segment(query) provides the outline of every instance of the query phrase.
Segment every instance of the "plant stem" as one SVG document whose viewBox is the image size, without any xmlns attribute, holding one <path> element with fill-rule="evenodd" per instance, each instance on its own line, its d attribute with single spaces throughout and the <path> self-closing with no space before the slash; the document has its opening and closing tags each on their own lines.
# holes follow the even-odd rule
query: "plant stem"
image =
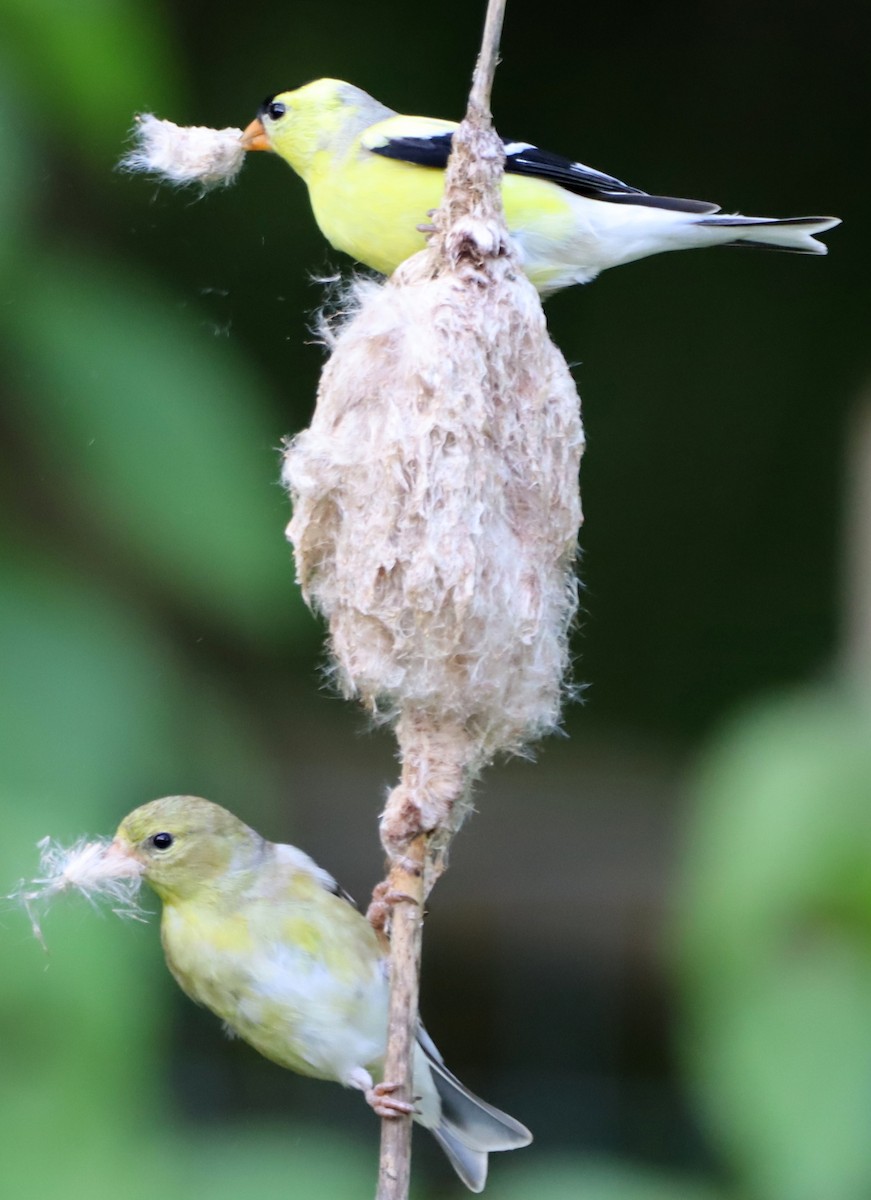
<svg viewBox="0 0 871 1200">
<path fill-rule="evenodd" d="M 457 824 L 434 829 L 410 829 L 402 850 L 391 854 L 389 875 L 380 897 L 390 910 L 390 999 L 387 1050 L 383 1080 L 397 1085 L 396 1096 L 414 1103 L 413 1074 L 418 1018 L 419 982 L 425 890 L 444 868 L 444 853 Z M 412 1116 L 383 1117 L 382 1126 L 377 1200 L 407 1200 L 410 1187 Z M 480 52 L 475 69 L 466 118 L 470 124 L 481 129 L 491 127 L 489 103 L 496 66 L 506 0 L 489 0 Z M 403 785 L 413 803 L 404 807 L 404 814 L 426 812 L 425 796 L 430 783 L 428 773 L 406 759 L 403 763 Z"/>
<path fill-rule="evenodd" d="M 506 0 L 489 0 L 485 20 L 481 49 L 475 69 L 469 100 L 469 106 L 488 113 L 495 71 L 499 61 L 499 48 L 506 4 Z"/>
<path fill-rule="evenodd" d="M 413 1073 L 418 1007 L 424 892 L 423 881 L 427 837 L 421 833 L 411 844 L 406 854 L 394 862 L 388 877 L 388 901 L 391 905 L 391 945 L 390 960 L 391 984 L 388 1026 L 388 1046 L 384 1069 L 384 1079 L 399 1084 L 397 1097 L 414 1102 Z M 412 1121 L 411 1116 L 382 1119 L 379 1183 L 375 1200 L 404 1200 L 408 1195 L 410 1180 Z"/>
</svg>

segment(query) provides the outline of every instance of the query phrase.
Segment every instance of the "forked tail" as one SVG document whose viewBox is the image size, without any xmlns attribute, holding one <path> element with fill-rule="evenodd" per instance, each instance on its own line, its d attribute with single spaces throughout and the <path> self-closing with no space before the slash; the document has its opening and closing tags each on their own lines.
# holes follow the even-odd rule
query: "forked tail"
<svg viewBox="0 0 871 1200">
<path fill-rule="evenodd" d="M 441 1102 L 441 1119 L 439 1125 L 430 1129 L 451 1162 L 460 1178 L 472 1192 L 481 1193 L 486 1182 L 489 1152 L 515 1149 L 527 1145 L 533 1139 L 529 1130 L 518 1121 L 472 1094 L 444 1065 L 439 1059 L 427 1054 L 432 1078 Z"/>
<path fill-rule="evenodd" d="M 810 254 L 827 254 L 827 246 L 813 237 L 841 223 L 838 217 L 759 218 L 725 214 L 705 217 L 692 223 L 697 226 L 732 230 L 735 239 L 722 244 L 752 246 Z"/>
</svg>

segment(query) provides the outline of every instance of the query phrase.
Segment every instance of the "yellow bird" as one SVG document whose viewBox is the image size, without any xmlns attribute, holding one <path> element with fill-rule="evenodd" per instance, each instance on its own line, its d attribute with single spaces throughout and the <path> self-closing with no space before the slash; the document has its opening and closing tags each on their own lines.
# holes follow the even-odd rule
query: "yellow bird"
<svg viewBox="0 0 871 1200">
<path fill-rule="evenodd" d="M 383 1117 L 412 1111 L 412 1106 L 394 1097 L 395 1087 L 381 1077 L 386 1045 L 388 998 L 386 951 L 369 922 L 339 889 L 333 879 L 298 848 L 267 841 L 224 808 L 195 796 L 158 799 L 131 812 L 120 824 L 108 855 L 132 860 L 162 901 L 161 934 L 167 965 L 184 992 L 222 1018 L 227 1027 L 272 1061 L 302 1074 L 337 1082 L 363 1091 L 369 1104 Z M 414 1068 L 414 1119 L 432 1132 L 469 1190 L 480 1193 L 486 1181 L 489 1152 L 527 1146 L 532 1136 L 522 1124 L 471 1094 L 447 1069 L 423 1027 L 419 1025 Z"/>
<path fill-rule="evenodd" d="M 242 136 L 247 150 L 273 150 L 306 182 L 315 219 L 330 245 L 387 276 L 403 261 L 426 245 L 420 227 L 441 201 L 444 172 L 456 124 L 445 120 L 399 115 L 353 85 L 333 79 L 322 79 L 268 98 Z M 759 218 L 720 213 L 719 206 L 707 202 L 651 195 L 577 162 L 545 152 L 526 142 L 505 140 L 504 212 L 526 273 L 543 296 L 572 284 L 588 282 L 606 268 L 665 251 L 726 244 L 754 245 L 824 255 L 828 248 L 812 236 L 841 223 L 833 217 Z"/>
</svg>

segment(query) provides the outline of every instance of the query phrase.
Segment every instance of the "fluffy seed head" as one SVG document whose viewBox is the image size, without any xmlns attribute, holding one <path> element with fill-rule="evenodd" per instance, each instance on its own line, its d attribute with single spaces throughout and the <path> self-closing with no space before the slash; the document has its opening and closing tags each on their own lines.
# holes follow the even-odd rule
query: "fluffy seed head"
<svg viewBox="0 0 871 1200">
<path fill-rule="evenodd" d="M 485 189 L 477 175 L 455 196 L 449 182 L 432 247 L 401 264 L 384 286 L 364 286 L 357 311 L 335 334 L 310 427 L 287 444 L 283 477 L 293 499 L 293 517 L 288 528 L 303 594 L 327 617 L 336 676 L 346 694 L 358 696 L 377 715 L 396 718 L 403 768 L 403 783 L 391 793 L 381 824 L 382 842 L 395 855 L 419 832 L 440 831 L 430 847 L 446 843 L 470 807 L 470 779 L 498 752 L 519 752 L 558 722 L 569 655 L 568 634 L 578 601 L 574 565 L 581 512 L 577 473 L 584 442 L 577 393 L 566 363 L 548 336 L 538 295 L 522 273 L 499 214 L 498 172 L 502 153 L 496 134 L 495 158 L 488 147 L 463 159 L 473 176 L 480 162 L 493 177 Z"/>
</svg>

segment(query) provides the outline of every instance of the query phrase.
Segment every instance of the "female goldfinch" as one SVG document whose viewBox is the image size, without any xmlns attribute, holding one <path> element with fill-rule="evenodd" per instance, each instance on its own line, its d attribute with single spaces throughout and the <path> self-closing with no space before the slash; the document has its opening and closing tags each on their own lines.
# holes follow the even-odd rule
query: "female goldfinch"
<svg viewBox="0 0 871 1200">
<path fill-rule="evenodd" d="M 167 965 L 184 992 L 222 1018 L 228 1027 L 268 1058 L 292 1070 L 362 1090 L 380 1116 L 411 1110 L 380 1077 L 386 1044 L 388 991 L 385 950 L 369 922 L 337 887 L 334 880 L 299 849 L 267 841 L 222 807 L 200 798 L 183 796 L 159 799 L 134 810 L 121 823 L 106 857 L 144 877 L 162 901 L 161 934 Z M 414 1067 L 415 1119 L 435 1135 L 463 1182 L 475 1193 L 484 1189 L 489 1152 L 525 1146 L 532 1138 L 525 1126 L 474 1096 L 449 1072 L 425 1031 L 420 1026 Z"/>
<path fill-rule="evenodd" d="M 272 150 L 289 163 L 307 185 L 315 218 L 328 242 L 384 275 L 426 244 L 420 227 L 441 201 L 444 172 L 456 123 L 397 114 L 352 84 L 322 78 L 295 90 L 278 93 L 264 101 L 258 116 L 243 133 L 243 146 L 249 150 Z M 504 210 L 506 222 L 519 251 L 524 270 L 543 296 L 572 284 L 589 282 L 604 269 L 664 251 L 724 244 L 746 244 L 825 255 L 827 247 L 812 236 L 841 223 L 833 217 L 760 218 L 718 214 L 720 208 L 712 203 L 651 195 L 582 164 L 547 153 L 527 143 L 505 140 Z"/>
</svg>

